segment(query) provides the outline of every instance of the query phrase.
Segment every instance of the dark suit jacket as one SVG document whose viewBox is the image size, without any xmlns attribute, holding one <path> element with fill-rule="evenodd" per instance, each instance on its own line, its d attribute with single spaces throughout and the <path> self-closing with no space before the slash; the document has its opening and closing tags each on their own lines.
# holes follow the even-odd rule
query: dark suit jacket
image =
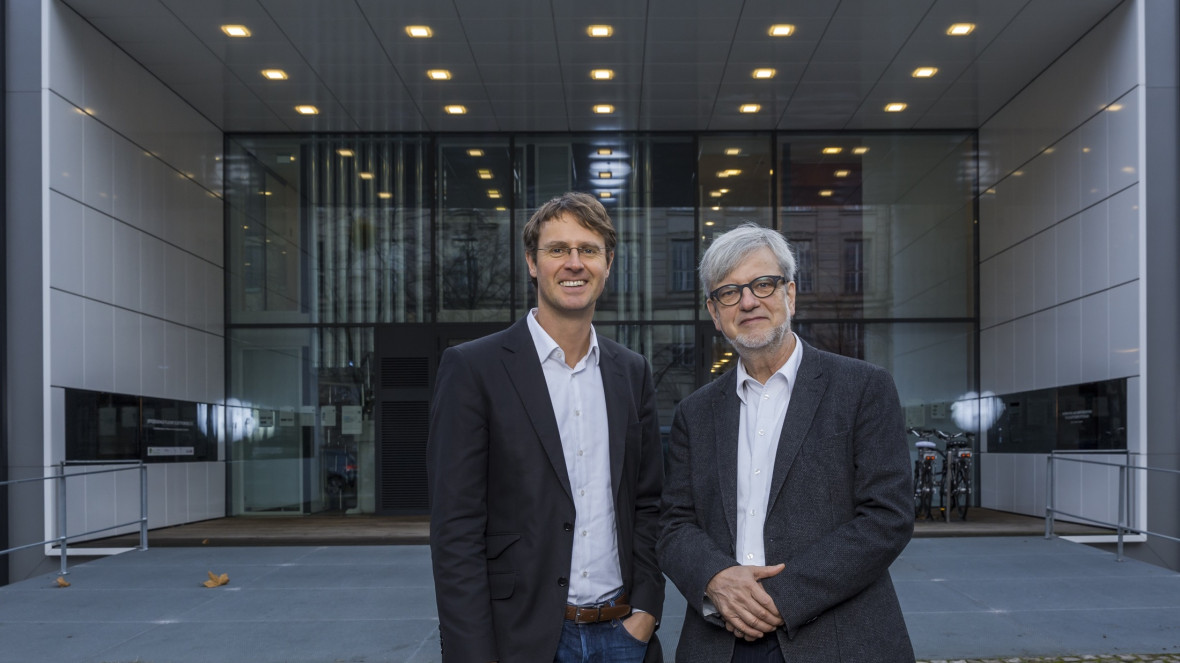
<svg viewBox="0 0 1180 663">
<path fill-rule="evenodd" d="M 432 500 L 431 547 L 444 662 L 467 663 L 497 660 L 503 663 L 552 661 L 558 646 L 567 596 L 574 532 L 575 509 L 556 421 L 541 365 L 525 318 L 506 330 L 444 351 L 438 373 L 428 445 L 428 472 Z M 657 566 L 655 552 L 663 468 L 651 370 L 643 357 L 599 336 L 600 368 L 606 399 L 612 481 L 622 579 L 633 606 L 661 618 L 664 580 Z M 648 660 L 659 660 L 659 644 L 653 637 Z"/>
<path fill-rule="evenodd" d="M 785 571 L 762 582 L 786 623 L 776 633 L 786 662 L 913 662 L 915 656 L 887 568 L 912 538 L 914 514 L 909 459 L 899 401 L 892 379 L 884 370 L 867 363 L 816 350 L 801 342 L 802 359 L 785 418 L 774 466 L 764 534 L 767 566 L 785 562 Z M 706 584 L 718 572 L 735 564 L 737 462 L 740 403 L 735 391 L 736 371 L 731 372 L 694 393 L 678 405 L 671 434 L 658 554 L 663 570 L 686 597 L 689 605 L 676 656 L 678 662 L 716 663 L 730 660 L 735 640 L 718 619 L 701 616 Z"/>
</svg>

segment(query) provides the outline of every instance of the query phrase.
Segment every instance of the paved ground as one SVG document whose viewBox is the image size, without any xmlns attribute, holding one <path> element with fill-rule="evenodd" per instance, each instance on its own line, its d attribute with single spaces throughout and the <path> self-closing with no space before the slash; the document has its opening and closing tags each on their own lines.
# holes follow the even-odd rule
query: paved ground
<svg viewBox="0 0 1180 663">
<path fill-rule="evenodd" d="M 425 546 L 201 546 L 134 551 L 73 566 L 67 577 L 71 587 L 57 587 L 53 573 L 0 587 L 0 662 L 107 663 L 194 663 L 235 661 L 301 663 L 370 662 L 431 663 L 437 661 L 437 627 L 428 551 Z M 1136 561 L 1114 562 L 1114 555 L 1084 545 L 1036 537 L 916 538 L 891 568 L 918 657 L 925 661 L 984 661 L 1083 660 L 1180 661 L 1180 574 Z M 670 584 L 662 634 L 670 659 L 686 608 L 683 599 Z M 214 588 L 201 586 L 209 571 L 228 574 L 229 584 Z M 1096 658 L 1101 654 L 1151 654 L 1140 658 Z"/>
</svg>

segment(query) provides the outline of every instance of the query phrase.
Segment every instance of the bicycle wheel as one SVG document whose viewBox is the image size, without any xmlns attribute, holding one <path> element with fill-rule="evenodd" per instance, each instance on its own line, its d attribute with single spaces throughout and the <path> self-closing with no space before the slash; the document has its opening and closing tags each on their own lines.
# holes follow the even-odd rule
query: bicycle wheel
<svg viewBox="0 0 1180 663">
<path fill-rule="evenodd" d="M 921 506 L 921 488 L 922 484 L 921 475 L 921 470 L 922 460 L 916 460 L 914 464 L 914 477 L 913 481 L 915 517 L 919 519 L 922 515 Z"/>
<path fill-rule="evenodd" d="M 918 484 L 918 506 L 916 512 L 916 517 L 929 519 L 933 518 L 931 510 L 934 490 L 933 474 L 931 464 L 926 461 L 920 462 L 920 476 Z"/>
<path fill-rule="evenodd" d="M 956 466 L 955 477 L 953 490 L 955 497 L 954 499 L 960 519 L 965 521 L 970 504 L 971 496 L 971 470 L 969 461 L 960 461 Z"/>
</svg>

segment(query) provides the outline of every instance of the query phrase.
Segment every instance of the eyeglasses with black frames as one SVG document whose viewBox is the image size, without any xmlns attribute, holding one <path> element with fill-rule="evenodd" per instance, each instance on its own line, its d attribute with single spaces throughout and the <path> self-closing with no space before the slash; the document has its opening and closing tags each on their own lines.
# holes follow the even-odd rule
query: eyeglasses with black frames
<svg viewBox="0 0 1180 663">
<path fill-rule="evenodd" d="M 576 251 L 579 257 L 585 261 L 598 259 L 606 255 L 606 250 L 604 247 L 592 245 L 584 245 L 576 247 L 572 247 L 564 245 L 552 245 L 545 247 L 541 247 L 537 249 L 538 253 L 554 260 L 563 260 L 570 256 L 572 252 Z"/>
<path fill-rule="evenodd" d="M 757 278 L 745 284 L 729 284 L 721 286 L 709 293 L 709 297 L 724 306 L 734 306 L 741 300 L 743 289 L 748 288 L 757 298 L 764 299 L 775 293 L 779 284 L 787 282 L 785 277 L 776 275 L 765 275 Z"/>
</svg>

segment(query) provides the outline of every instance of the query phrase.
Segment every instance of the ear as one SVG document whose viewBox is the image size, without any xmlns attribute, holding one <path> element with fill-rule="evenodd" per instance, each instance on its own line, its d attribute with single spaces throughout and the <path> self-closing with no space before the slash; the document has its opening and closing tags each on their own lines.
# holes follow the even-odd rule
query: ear
<svg viewBox="0 0 1180 663">
<path fill-rule="evenodd" d="M 706 306 L 714 323 L 716 331 L 722 331 L 715 302 L 711 299 L 706 299 Z"/>
<path fill-rule="evenodd" d="M 531 278 L 536 279 L 538 276 L 538 272 L 535 260 L 536 260 L 536 253 L 527 249 L 525 251 L 525 257 L 529 272 Z"/>
<path fill-rule="evenodd" d="M 793 317 L 795 314 L 796 290 L 796 285 L 794 281 L 792 281 L 787 284 L 786 290 L 787 304 L 789 315 Z"/>
</svg>

